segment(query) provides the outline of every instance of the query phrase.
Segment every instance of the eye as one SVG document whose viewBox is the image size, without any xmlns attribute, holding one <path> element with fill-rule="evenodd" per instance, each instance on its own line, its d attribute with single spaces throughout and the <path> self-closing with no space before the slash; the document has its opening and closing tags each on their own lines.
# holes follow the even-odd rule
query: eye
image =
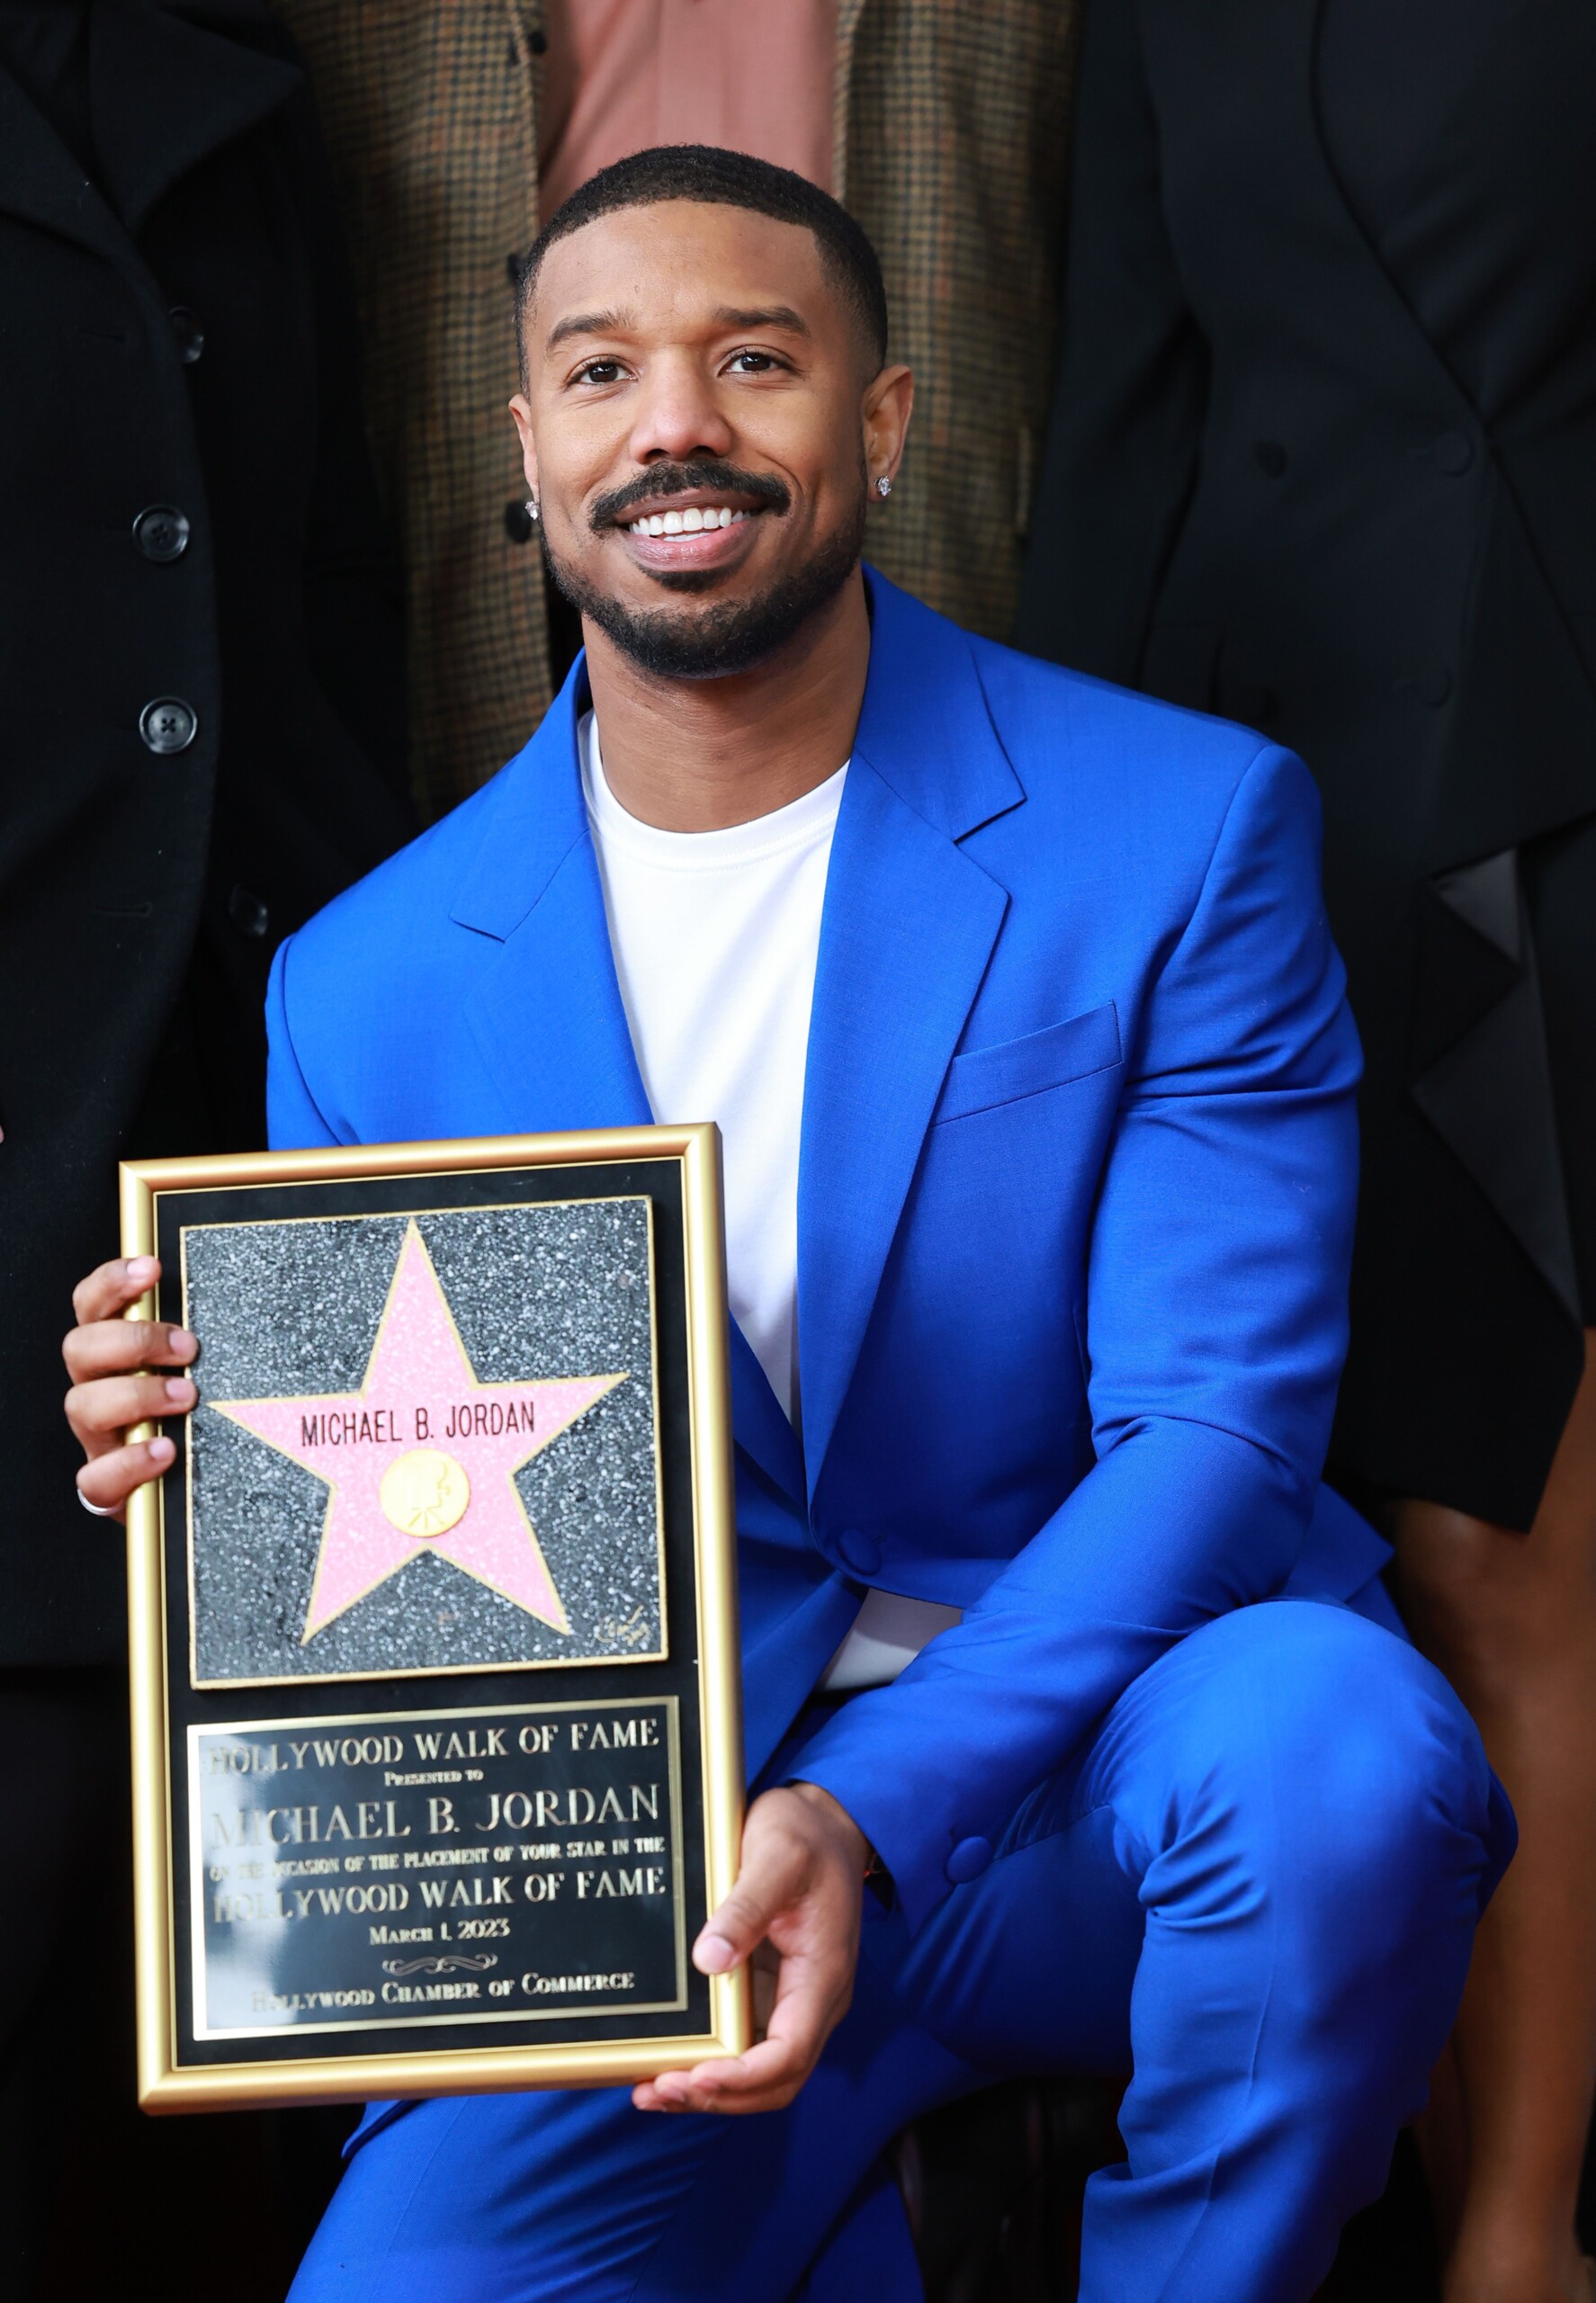
<svg viewBox="0 0 1596 2303">
<path fill-rule="evenodd" d="M 777 372 L 786 365 L 769 352 L 745 349 L 732 355 L 728 364 L 729 372 L 752 375 Z"/>
<path fill-rule="evenodd" d="M 599 386 L 604 386 L 618 381 L 623 372 L 622 363 L 617 358 L 606 357 L 588 362 L 577 372 L 572 381 Z"/>
</svg>

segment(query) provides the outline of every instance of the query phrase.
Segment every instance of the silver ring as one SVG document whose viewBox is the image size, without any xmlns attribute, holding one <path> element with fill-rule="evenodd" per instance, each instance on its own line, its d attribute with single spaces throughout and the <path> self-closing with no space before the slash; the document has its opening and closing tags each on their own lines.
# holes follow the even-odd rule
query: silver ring
<svg viewBox="0 0 1596 2303">
<path fill-rule="evenodd" d="M 120 1507 L 103 1507 L 94 1504 L 75 1483 L 75 1492 L 81 1505 L 85 1511 L 99 1519 L 115 1518 Z"/>
</svg>

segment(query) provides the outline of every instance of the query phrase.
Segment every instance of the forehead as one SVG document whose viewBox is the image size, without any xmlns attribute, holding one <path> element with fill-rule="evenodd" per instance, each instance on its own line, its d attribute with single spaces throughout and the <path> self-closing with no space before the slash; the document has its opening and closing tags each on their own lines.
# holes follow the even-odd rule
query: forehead
<svg viewBox="0 0 1596 2303">
<path fill-rule="evenodd" d="M 844 341 L 849 322 L 838 289 L 827 276 L 814 237 L 807 229 L 735 207 L 685 201 L 668 201 L 602 215 L 552 244 L 542 259 L 527 321 L 532 345 L 543 345 L 560 322 L 588 313 L 623 316 L 628 326 L 650 336 L 695 333 L 713 325 L 717 313 L 790 308 L 820 344 Z"/>
</svg>

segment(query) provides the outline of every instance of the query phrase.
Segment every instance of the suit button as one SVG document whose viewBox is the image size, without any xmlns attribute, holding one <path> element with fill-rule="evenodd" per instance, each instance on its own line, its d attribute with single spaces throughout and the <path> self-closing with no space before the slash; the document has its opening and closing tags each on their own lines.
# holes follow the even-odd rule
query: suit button
<svg viewBox="0 0 1596 2303">
<path fill-rule="evenodd" d="M 198 720 L 193 709 L 182 698 L 166 697 L 150 701 L 140 714 L 139 727 L 142 740 L 151 752 L 162 756 L 176 754 L 187 748 L 197 734 Z"/>
<path fill-rule="evenodd" d="M 1260 467 L 1268 477 L 1279 477 L 1287 470 L 1289 461 L 1287 452 L 1282 444 L 1273 441 L 1260 441 L 1255 445 L 1255 454 Z"/>
<path fill-rule="evenodd" d="M 269 909 L 263 900 L 241 884 L 236 884 L 229 894 L 227 909 L 230 922 L 239 933 L 251 939 L 261 939 L 266 935 L 269 924 Z"/>
<path fill-rule="evenodd" d="M 1460 476 L 1469 470 L 1475 459 L 1474 443 L 1461 431 L 1450 430 L 1441 434 L 1435 442 L 1434 455 L 1439 470 L 1448 476 Z"/>
<path fill-rule="evenodd" d="M 204 330 L 196 315 L 187 308 L 180 306 L 170 309 L 169 318 L 181 358 L 184 364 L 194 364 L 202 357 L 205 342 Z"/>
<path fill-rule="evenodd" d="M 992 1848 L 984 1837 L 973 1836 L 958 1842 L 948 1857 L 946 1867 L 946 1876 L 952 1885 L 968 1884 L 982 1876 L 992 1861 Z"/>
<path fill-rule="evenodd" d="M 881 1546 L 873 1537 L 859 1531 L 847 1531 L 838 1537 L 837 1547 L 843 1563 L 858 1576 L 868 1577 L 879 1570 L 882 1559 Z"/>
<path fill-rule="evenodd" d="M 191 524 L 185 515 L 174 506 L 157 506 L 142 510 L 133 524 L 133 537 L 139 550 L 148 560 L 158 564 L 168 564 L 182 556 L 190 541 Z"/>
</svg>

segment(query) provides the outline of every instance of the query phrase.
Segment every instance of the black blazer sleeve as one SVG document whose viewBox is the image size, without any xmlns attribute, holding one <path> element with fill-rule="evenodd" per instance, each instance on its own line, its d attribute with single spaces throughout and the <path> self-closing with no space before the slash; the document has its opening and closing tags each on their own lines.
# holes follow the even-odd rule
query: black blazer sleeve
<svg viewBox="0 0 1596 2303">
<path fill-rule="evenodd" d="M 1164 220 L 1156 122 L 1142 55 L 1134 0 L 1089 0 L 1080 64 L 1059 372 L 1040 493 L 1032 523 L 1016 637 L 1018 647 L 1130 685 L 1134 680 L 1151 611 L 1195 475 L 1207 385 L 1207 347 L 1186 303 Z"/>
</svg>

